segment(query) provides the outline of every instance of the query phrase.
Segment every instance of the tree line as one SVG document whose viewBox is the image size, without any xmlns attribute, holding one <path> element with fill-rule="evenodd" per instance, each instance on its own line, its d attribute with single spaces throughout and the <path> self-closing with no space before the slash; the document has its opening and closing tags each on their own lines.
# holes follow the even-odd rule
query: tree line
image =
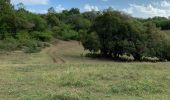
<svg viewBox="0 0 170 100">
<path fill-rule="evenodd" d="M 40 51 L 44 47 L 49 46 L 48 42 L 55 38 L 65 40 L 74 40 L 81 41 L 85 49 L 90 51 L 92 55 L 96 55 L 102 57 L 112 58 L 117 59 L 121 59 L 125 55 L 129 57 L 133 57 L 135 61 L 136 60 L 140 61 L 147 57 L 156 58 L 160 60 L 170 60 L 170 39 L 168 34 L 162 30 L 169 30 L 170 22 L 169 18 L 157 17 L 145 19 L 135 18 L 123 12 L 113 10 L 111 7 L 103 11 L 96 11 L 82 12 L 77 8 L 72 8 L 68 10 L 64 10 L 58 14 L 53 7 L 48 9 L 48 13 L 44 14 L 40 14 L 34 13 L 27 11 L 22 3 L 18 4 L 16 9 L 10 2 L 10 0 L 1 0 L 0 3 L 0 50 L 10 51 L 13 50 L 21 49 L 27 52 L 36 52 Z"/>
</svg>

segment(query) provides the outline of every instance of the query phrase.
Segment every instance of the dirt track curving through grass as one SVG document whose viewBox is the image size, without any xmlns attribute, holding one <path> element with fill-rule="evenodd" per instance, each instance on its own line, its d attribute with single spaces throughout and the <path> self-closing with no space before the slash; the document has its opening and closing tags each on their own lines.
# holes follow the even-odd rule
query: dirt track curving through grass
<svg viewBox="0 0 170 100">
<path fill-rule="evenodd" d="M 51 42 L 51 46 L 44 49 L 41 52 L 35 53 L 30 54 L 22 52 L 23 51 L 16 51 L 5 53 L 1 53 L 0 56 L 0 65 L 32 65 L 55 64 L 68 64 L 91 63 L 106 63 L 104 62 L 110 63 L 108 62 L 113 63 L 112 61 L 104 60 L 94 59 L 88 58 L 84 56 L 89 51 L 85 51 L 82 45 L 77 41 L 65 41 L 57 40 L 52 43 Z"/>
<path fill-rule="evenodd" d="M 54 63 L 59 64 L 63 64 L 69 62 L 69 60 L 63 55 L 68 55 L 73 52 L 77 52 L 76 51 L 77 48 L 75 47 L 81 48 L 80 47 L 80 46 L 78 42 L 76 41 L 66 41 L 68 42 L 64 41 L 58 41 L 60 40 L 54 42 L 54 44 L 53 42 L 51 46 L 47 48 L 42 51 L 43 52 L 49 55 L 49 56 L 53 62 Z"/>
<path fill-rule="evenodd" d="M 51 58 L 53 62 L 53 63 L 57 63 L 62 64 L 67 62 L 61 57 L 59 56 L 61 55 L 57 55 L 57 51 L 58 51 L 56 47 L 50 47 L 49 49 L 48 47 L 48 52 L 47 53 Z"/>
</svg>

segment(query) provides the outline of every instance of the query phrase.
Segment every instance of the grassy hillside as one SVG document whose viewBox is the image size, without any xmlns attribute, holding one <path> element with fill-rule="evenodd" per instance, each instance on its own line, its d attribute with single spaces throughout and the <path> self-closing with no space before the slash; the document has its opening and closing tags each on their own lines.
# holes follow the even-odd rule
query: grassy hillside
<svg viewBox="0 0 170 100">
<path fill-rule="evenodd" d="M 67 42 L 59 41 L 54 43 L 51 47 L 44 49 L 42 52 L 34 54 L 26 54 L 19 51 L 14 52 L 10 53 L 4 53 L 0 55 L 0 99 L 5 100 L 169 100 L 170 96 L 170 62 L 162 63 L 121 63 L 110 61 L 92 59 L 81 56 L 88 51 L 84 51 L 82 47 L 78 42 L 72 41 Z"/>
<path fill-rule="evenodd" d="M 92 59 L 83 56 L 88 52 L 84 50 L 80 43 L 76 41 L 68 41 L 68 42 L 57 40 L 52 43 L 51 47 L 45 49 L 41 51 L 43 52 L 37 53 L 29 54 L 21 52 L 22 51 L 8 52 L 1 52 L 0 57 L 0 64 L 42 64 L 63 64 L 68 63 L 66 64 L 75 63 L 95 63 L 104 62 L 102 63 L 108 62 L 112 62 L 112 61 Z"/>
</svg>

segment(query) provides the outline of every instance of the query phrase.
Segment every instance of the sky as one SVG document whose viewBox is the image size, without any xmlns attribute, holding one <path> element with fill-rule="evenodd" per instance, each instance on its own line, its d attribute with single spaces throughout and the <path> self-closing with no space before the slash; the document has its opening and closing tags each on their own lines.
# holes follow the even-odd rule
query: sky
<svg viewBox="0 0 170 100">
<path fill-rule="evenodd" d="M 135 17 L 145 18 L 157 16 L 165 17 L 169 17 L 170 15 L 170 0 L 11 0 L 12 5 L 16 5 L 21 2 L 25 5 L 26 9 L 32 12 L 39 13 L 46 13 L 48 8 L 50 7 L 54 7 L 57 12 L 62 12 L 60 11 L 72 8 L 79 8 L 81 12 L 88 11 L 97 10 L 95 11 L 100 11 L 109 7 L 111 7 L 115 10 L 117 10 L 125 12 Z"/>
</svg>

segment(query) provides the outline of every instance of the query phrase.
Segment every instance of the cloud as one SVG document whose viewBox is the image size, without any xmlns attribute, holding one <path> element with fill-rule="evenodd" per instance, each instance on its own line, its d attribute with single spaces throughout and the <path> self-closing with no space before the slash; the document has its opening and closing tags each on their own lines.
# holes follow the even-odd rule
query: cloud
<svg viewBox="0 0 170 100">
<path fill-rule="evenodd" d="M 135 12 L 133 10 L 135 9 L 132 7 L 127 8 L 125 9 L 124 7 L 123 11 L 129 14 L 133 14 Z"/>
<path fill-rule="evenodd" d="M 26 9 L 31 12 L 36 13 L 44 14 L 48 12 L 48 10 L 42 9 L 38 10 L 32 9 Z M 56 12 L 60 13 L 61 12 L 66 9 L 60 4 L 58 5 L 54 8 Z"/>
<path fill-rule="evenodd" d="M 85 4 L 84 9 L 86 11 L 94 11 L 92 10 L 96 11 L 99 11 L 99 8 L 96 6 L 91 5 L 87 4 Z"/>
<path fill-rule="evenodd" d="M 47 13 L 48 11 L 44 9 L 45 10 L 40 10 L 30 9 L 26 9 L 29 11 L 34 13 L 43 14 Z"/>
<path fill-rule="evenodd" d="M 166 1 L 162 1 L 160 5 L 162 6 L 160 7 L 170 8 L 170 2 Z"/>
<path fill-rule="evenodd" d="M 123 9 L 121 10 L 136 17 L 140 17 L 145 18 L 158 16 L 165 17 L 169 17 L 170 15 L 170 2 L 165 1 L 161 1 L 159 2 L 153 3 L 146 5 L 144 5 L 140 4 L 142 5 L 136 4 L 130 4 L 128 8 Z"/>
<path fill-rule="evenodd" d="M 11 0 L 12 4 L 15 4 L 22 3 L 26 5 L 47 5 L 49 2 L 49 0 Z"/>
<path fill-rule="evenodd" d="M 60 4 L 58 6 L 57 5 L 55 9 L 56 11 L 57 12 L 61 12 L 66 9 Z"/>
</svg>

